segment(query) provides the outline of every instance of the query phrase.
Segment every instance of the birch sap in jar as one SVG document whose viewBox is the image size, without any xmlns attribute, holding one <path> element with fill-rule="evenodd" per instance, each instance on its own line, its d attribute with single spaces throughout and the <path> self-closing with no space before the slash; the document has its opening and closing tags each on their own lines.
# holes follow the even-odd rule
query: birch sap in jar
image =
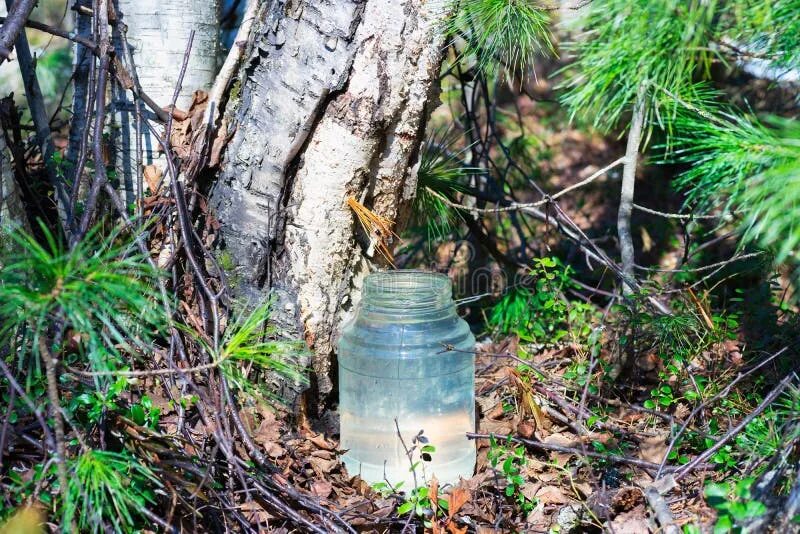
<svg viewBox="0 0 800 534">
<path fill-rule="evenodd" d="M 342 459 L 350 475 L 358 475 L 369 483 L 387 481 L 394 486 L 403 481 L 402 489 L 409 490 L 435 475 L 441 484 L 454 483 L 473 474 L 476 455 L 474 443 L 465 434 L 474 431 L 475 419 L 474 390 L 474 338 L 466 322 L 457 315 L 449 278 L 437 273 L 398 270 L 371 274 L 366 277 L 361 302 L 354 319 L 344 327 L 338 348 L 340 396 L 341 448 L 347 451 Z"/>
</svg>

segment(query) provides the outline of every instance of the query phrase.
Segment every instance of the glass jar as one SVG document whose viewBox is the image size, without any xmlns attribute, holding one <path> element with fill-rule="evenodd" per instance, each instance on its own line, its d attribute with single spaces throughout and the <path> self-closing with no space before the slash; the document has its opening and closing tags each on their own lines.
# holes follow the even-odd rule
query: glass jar
<svg viewBox="0 0 800 534">
<path fill-rule="evenodd" d="M 393 485 L 402 482 L 405 491 L 422 484 L 434 474 L 441 484 L 456 483 L 460 477 L 471 478 L 475 464 L 475 445 L 464 435 L 475 429 L 474 380 L 474 354 L 475 340 L 466 322 L 457 315 L 449 278 L 440 274 L 420 271 L 398 270 L 370 274 L 366 277 L 361 302 L 354 319 L 344 327 L 338 347 L 341 436 L 341 448 L 346 450 L 343 460 L 350 475 L 358 475 L 369 483 L 387 481 Z"/>
</svg>

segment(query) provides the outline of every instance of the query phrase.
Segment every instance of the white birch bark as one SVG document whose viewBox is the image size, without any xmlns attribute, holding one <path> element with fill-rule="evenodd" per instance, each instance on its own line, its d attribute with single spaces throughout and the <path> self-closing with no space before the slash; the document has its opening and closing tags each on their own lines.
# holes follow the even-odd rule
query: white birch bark
<svg viewBox="0 0 800 534">
<path fill-rule="evenodd" d="M 278 296 L 277 314 L 287 332 L 303 335 L 312 352 L 316 391 L 324 397 L 332 392 L 331 364 L 339 326 L 353 308 L 356 289 L 373 261 L 364 254 L 369 249 L 345 200 L 353 195 L 377 213 L 392 219 L 400 217 L 416 189 L 416 176 L 411 172 L 433 95 L 437 88 L 443 41 L 435 21 L 442 4 L 431 0 L 362 1 L 316 0 L 305 2 L 274 2 L 256 34 L 242 90 L 237 130 L 225 158 L 223 174 L 213 196 L 225 246 L 236 263 L 239 295 L 261 298 L 270 290 Z"/>
<path fill-rule="evenodd" d="M 14 176 L 13 166 L 10 158 L 10 154 L 7 149 L 4 136 L 0 133 L 0 227 L 6 227 L 12 225 L 25 224 L 25 217 L 24 210 Z"/>
<path fill-rule="evenodd" d="M 141 89 L 159 105 L 165 108 L 171 104 L 191 32 L 195 32 L 188 63 L 176 106 L 184 111 L 188 108 L 195 90 L 209 91 L 217 71 L 219 50 L 219 0 L 118 0 L 115 4 L 121 23 L 126 26 L 130 57 L 121 48 L 120 35 L 116 36 L 115 49 L 120 58 L 132 57 Z M 128 203 L 133 203 L 142 194 L 138 190 L 138 174 L 141 170 L 136 157 L 136 131 L 134 117 L 135 110 L 133 98 L 130 92 L 117 89 L 113 97 L 115 123 L 112 127 L 117 151 L 117 176 Z M 165 166 L 157 140 L 144 123 L 141 128 L 142 166 L 156 164 L 163 170 Z M 159 128 L 159 136 L 163 130 Z"/>
</svg>

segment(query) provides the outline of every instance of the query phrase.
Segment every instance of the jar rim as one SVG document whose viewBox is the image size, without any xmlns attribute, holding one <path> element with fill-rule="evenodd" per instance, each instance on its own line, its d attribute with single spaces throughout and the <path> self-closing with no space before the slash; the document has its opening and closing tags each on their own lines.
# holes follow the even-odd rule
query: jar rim
<svg viewBox="0 0 800 534">
<path fill-rule="evenodd" d="M 400 270 L 373 272 L 365 278 L 362 302 L 367 305 L 374 305 L 381 308 L 399 308 L 404 307 L 411 310 L 422 308 L 438 307 L 446 305 L 452 301 L 452 284 L 450 278 L 443 274 L 429 271 L 417 270 L 404 270 Z"/>
<path fill-rule="evenodd" d="M 451 289 L 451 282 L 448 276 L 437 272 L 414 269 L 397 269 L 399 270 L 381 271 L 368 274 L 365 280 L 365 291 L 398 292 L 424 290 L 437 293 Z"/>
</svg>

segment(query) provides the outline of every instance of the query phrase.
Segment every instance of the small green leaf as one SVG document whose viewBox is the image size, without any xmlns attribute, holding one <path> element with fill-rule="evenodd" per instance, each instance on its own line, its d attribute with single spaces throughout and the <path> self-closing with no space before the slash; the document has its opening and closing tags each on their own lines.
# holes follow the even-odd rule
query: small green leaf
<svg viewBox="0 0 800 534">
<path fill-rule="evenodd" d="M 414 507 L 414 503 L 410 501 L 406 501 L 398 507 L 397 512 L 398 515 L 404 515 L 411 511 Z"/>
<path fill-rule="evenodd" d="M 139 404 L 135 404 L 130 407 L 130 411 L 131 419 L 139 425 L 144 425 L 145 421 L 145 415 L 144 408 Z"/>
</svg>

